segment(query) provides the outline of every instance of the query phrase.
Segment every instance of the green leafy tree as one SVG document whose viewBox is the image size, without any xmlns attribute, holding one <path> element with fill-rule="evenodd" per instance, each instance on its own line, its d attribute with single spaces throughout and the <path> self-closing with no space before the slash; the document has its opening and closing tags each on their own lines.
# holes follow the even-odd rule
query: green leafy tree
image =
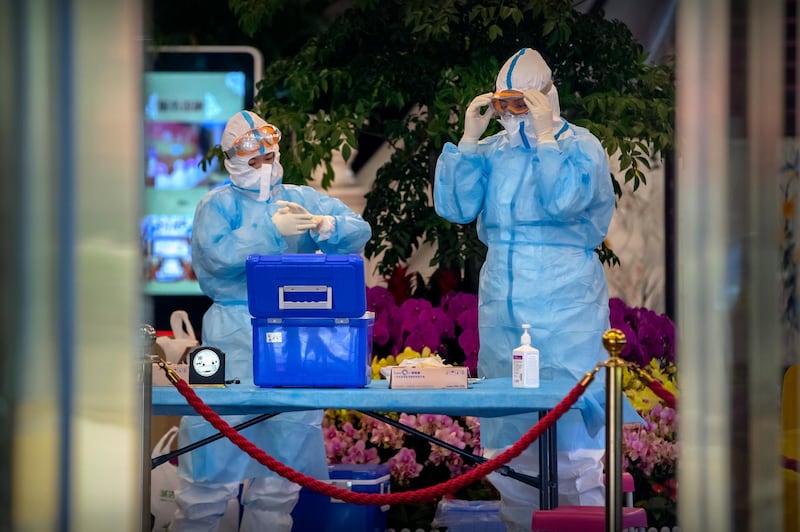
<svg viewBox="0 0 800 532">
<path fill-rule="evenodd" d="M 386 142 L 394 149 L 389 160 L 378 170 L 373 188 L 368 194 L 364 217 L 373 227 L 373 237 L 366 247 L 367 257 L 381 257 L 377 272 L 386 276 L 406 261 L 423 242 L 434 244 L 437 250 L 431 265 L 464 273 L 468 276 L 481 264 L 486 250 L 477 239 L 474 223 L 466 225 L 449 223 L 434 212 L 431 194 L 436 161 L 446 141 L 457 143 L 462 133 L 464 109 L 476 95 L 493 90 L 495 78 L 503 61 L 525 46 L 539 50 L 552 68 L 564 118 L 595 133 L 609 154 L 618 157 L 624 181 L 632 181 L 634 190 L 646 182 L 643 172 L 654 158 L 668 153 L 673 149 L 674 87 L 670 65 L 647 65 L 642 48 L 623 23 L 576 11 L 571 0 L 532 0 L 521 2 L 502 0 L 353 0 L 347 9 L 299 47 L 298 53 L 272 61 L 258 88 L 256 110 L 283 129 L 282 152 L 286 183 L 306 183 L 317 166 L 325 168 L 321 186 L 328 188 L 334 176 L 331 160 L 333 151 L 339 148 L 347 161 L 362 140 L 371 136 Z M 230 0 L 231 7 L 244 21 L 256 16 L 260 24 L 281 24 L 262 9 L 254 14 L 246 9 L 254 1 Z M 597 250 L 602 261 L 619 263 L 615 255 L 603 245 Z M 287 2 L 272 0 L 265 3 L 276 12 Z M 259 29 L 252 19 L 239 25 L 254 32 Z M 619 183 L 611 175 L 617 195 L 623 194 Z"/>
</svg>

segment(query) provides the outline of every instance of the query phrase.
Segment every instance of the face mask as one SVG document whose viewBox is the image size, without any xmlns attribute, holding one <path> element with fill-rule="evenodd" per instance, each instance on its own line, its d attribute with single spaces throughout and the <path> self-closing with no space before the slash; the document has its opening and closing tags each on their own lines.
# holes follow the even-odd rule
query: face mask
<svg viewBox="0 0 800 532">
<path fill-rule="evenodd" d="M 278 162 L 279 156 L 272 165 L 273 166 L 270 181 L 271 186 L 273 187 L 281 183 L 283 175 L 283 168 L 279 161 Z"/>
<path fill-rule="evenodd" d="M 252 168 L 235 176 L 232 176 L 232 181 L 239 187 L 247 190 L 251 192 L 259 192 L 258 201 L 265 201 L 269 196 L 271 185 L 271 177 L 273 168 L 273 164 L 262 164 L 260 168 Z"/>
<path fill-rule="evenodd" d="M 507 132 L 510 144 L 514 147 L 521 145 L 530 146 L 530 141 L 527 131 L 529 124 L 528 115 L 518 115 L 504 114 L 499 117 L 498 120 Z"/>
</svg>

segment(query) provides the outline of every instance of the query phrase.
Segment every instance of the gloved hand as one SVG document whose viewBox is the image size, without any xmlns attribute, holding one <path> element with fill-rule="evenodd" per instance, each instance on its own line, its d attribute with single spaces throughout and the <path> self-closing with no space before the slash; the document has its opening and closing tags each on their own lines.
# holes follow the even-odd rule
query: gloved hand
<svg viewBox="0 0 800 532">
<path fill-rule="evenodd" d="M 289 212 L 295 214 L 305 214 L 310 215 L 310 212 L 304 207 L 298 203 L 284 200 L 278 200 L 277 204 L 283 207 L 288 208 Z"/>
<path fill-rule="evenodd" d="M 461 140 L 466 141 L 477 142 L 488 126 L 488 124 L 495 112 L 490 103 L 494 93 L 485 93 L 474 98 L 467 108 L 465 115 L 465 119 L 464 132 Z M 487 109 L 481 112 L 482 107 L 487 107 Z"/>
<path fill-rule="evenodd" d="M 546 95 L 537 90 L 530 89 L 524 92 L 523 97 L 529 110 L 531 121 L 531 125 L 539 143 L 549 142 L 556 143 L 553 128 L 553 114 L 552 107 Z"/>
<path fill-rule="evenodd" d="M 281 207 L 272 217 L 272 221 L 281 235 L 286 236 L 294 236 L 302 234 L 306 231 L 317 228 L 319 221 L 314 219 L 318 217 L 312 215 L 302 206 L 296 203 L 280 200 L 278 202 Z"/>
</svg>

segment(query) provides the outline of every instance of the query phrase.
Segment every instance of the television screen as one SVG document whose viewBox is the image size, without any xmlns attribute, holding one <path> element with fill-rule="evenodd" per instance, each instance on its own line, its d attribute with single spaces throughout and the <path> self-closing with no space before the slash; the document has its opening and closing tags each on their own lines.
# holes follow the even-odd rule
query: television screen
<svg viewBox="0 0 800 532">
<path fill-rule="evenodd" d="M 191 268 L 191 227 L 194 209 L 203 196 L 212 188 L 225 182 L 226 174 L 218 161 L 204 169 L 199 164 L 209 149 L 220 142 L 221 135 L 228 118 L 245 107 L 244 94 L 245 77 L 243 72 L 198 73 L 194 72 L 150 72 L 145 74 L 145 121 L 144 126 L 146 163 L 145 188 L 145 214 L 142 224 L 142 236 L 145 270 L 144 286 L 146 294 L 199 294 L 200 290 Z"/>
<path fill-rule="evenodd" d="M 176 47 L 151 50 L 143 80 L 145 174 L 143 178 L 143 212 L 140 226 L 143 261 L 142 282 L 144 294 L 153 297 L 155 314 L 167 315 L 173 310 L 191 308 L 194 299 L 202 294 L 191 265 L 191 237 L 193 214 L 198 203 L 209 190 L 226 182 L 228 176 L 218 159 L 204 168 L 199 164 L 211 148 L 219 143 L 227 120 L 238 111 L 252 108 L 255 84 L 260 76 L 260 56 L 256 50 L 246 47 Z"/>
</svg>

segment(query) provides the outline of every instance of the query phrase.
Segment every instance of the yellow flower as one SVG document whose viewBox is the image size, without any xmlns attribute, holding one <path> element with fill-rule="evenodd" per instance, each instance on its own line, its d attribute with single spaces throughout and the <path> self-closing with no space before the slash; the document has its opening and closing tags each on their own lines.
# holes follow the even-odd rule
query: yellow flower
<svg viewBox="0 0 800 532">
<path fill-rule="evenodd" d="M 421 354 L 408 347 L 406 347 L 402 352 L 398 354 L 396 358 L 398 363 L 398 364 L 407 359 L 419 358 Z"/>
<path fill-rule="evenodd" d="M 379 360 L 377 356 L 373 357 L 371 366 L 372 368 L 372 379 L 381 379 L 382 377 L 380 371 L 383 367 L 395 365 L 394 357 L 391 355 L 385 358 Z"/>
<path fill-rule="evenodd" d="M 374 379 L 379 379 L 381 378 L 380 373 L 380 368 L 381 366 L 377 356 L 373 356 L 371 363 L 372 377 Z"/>
</svg>

